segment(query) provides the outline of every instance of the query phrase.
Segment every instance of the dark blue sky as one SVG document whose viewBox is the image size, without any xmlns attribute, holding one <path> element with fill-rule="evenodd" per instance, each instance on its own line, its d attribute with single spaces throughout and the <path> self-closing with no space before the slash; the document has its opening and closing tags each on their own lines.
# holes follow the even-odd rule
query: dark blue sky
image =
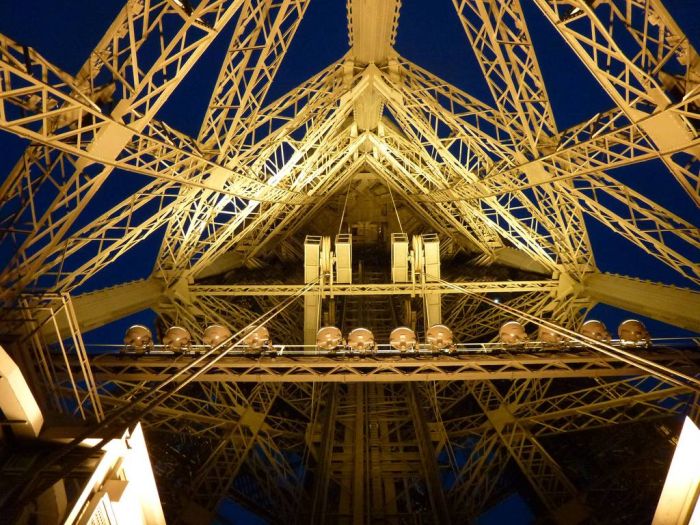
<svg viewBox="0 0 700 525">
<path fill-rule="evenodd" d="M 26 0 L 0 3 L 0 31 L 37 50 L 60 67 L 71 73 L 76 72 L 123 4 L 123 0 L 79 0 L 56 2 Z M 397 49 L 401 54 L 487 102 L 492 102 L 488 90 L 450 0 L 408 1 L 403 4 L 400 17 Z M 611 101 L 531 2 L 525 1 L 524 6 L 559 128 L 563 129 L 613 106 Z M 268 97 L 277 97 L 344 54 L 348 48 L 345 0 L 314 0 L 311 4 Z M 230 27 L 214 43 L 162 109 L 158 118 L 187 133 L 196 135 L 230 35 Z M 593 220 L 586 218 L 598 265 L 603 270 L 690 287 L 684 278 Z M 692 222 L 697 222 L 697 212 L 660 163 L 650 162 L 613 172 L 619 178 Z M 83 290 L 89 290 L 145 276 L 150 272 L 161 238 L 161 233 L 138 246 L 119 260 L 117 266 L 97 275 Z M 103 209 L 145 182 L 142 177 L 119 173 L 99 193 L 91 209 Z M 697 47 L 700 43 L 700 21 L 695 0 L 670 0 L 666 5 Z M 25 145 L 24 140 L 2 133 L 0 137 L 0 172 L 6 173 L 19 157 Z M 604 306 L 601 312 L 613 327 L 627 314 Z M 671 334 L 674 330 L 651 323 L 664 334 Z M 82 221 L 91 220 L 90 209 Z"/>
</svg>

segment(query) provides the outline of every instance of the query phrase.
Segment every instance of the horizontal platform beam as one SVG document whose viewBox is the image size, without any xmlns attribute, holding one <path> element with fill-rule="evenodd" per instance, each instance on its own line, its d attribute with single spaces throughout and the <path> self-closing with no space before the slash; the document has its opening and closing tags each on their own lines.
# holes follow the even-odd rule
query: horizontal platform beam
<svg viewBox="0 0 700 525">
<path fill-rule="evenodd" d="M 594 300 L 646 316 L 676 326 L 700 333 L 700 292 L 694 290 L 651 282 L 625 276 L 606 273 L 596 273 L 587 276 L 584 281 L 584 293 Z"/>
<path fill-rule="evenodd" d="M 425 292 L 445 294 L 456 293 L 463 293 L 464 289 L 476 293 L 510 293 L 540 291 L 547 292 L 556 290 L 560 283 L 555 280 L 539 280 L 535 281 L 500 281 L 480 282 L 474 281 L 454 283 L 427 283 L 423 285 L 411 283 L 361 284 L 335 284 L 323 287 L 322 294 L 329 296 L 335 296 L 348 295 L 352 296 L 367 295 L 419 295 Z M 190 294 L 202 296 L 286 296 L 297 295 L 306 286 L 302 284 L 277 284 L 271 285 L 243 284 L 241 285 L 193 285 L 189 287 Z M 318 294 L 318 289 L 312 289 L 307 294 Z"/>
<path fill-rule="evenodd" d="M 155 306 L 158 302 L 164 291 L 162 282 L 153 278 L 133 281 L 95 291 L 72 296 L 71 300 L 80 331 L 84 333 L 128 316 Z M 62 334 L 69 332 L 65 316 L 58 316 L 56 320 L 58 324 L 58 332 Z M 56 340 L 56 330 L 51 326 L 47 325 L 43 330 L 45 337 L 52 342 Z"/>
<path fill-rule="evenodd" d="M 214 367 L 194 379 L 199 382 L 344 382 L 382 382 L 480 380 L 535 378 L 607 377 L 646 375 L 646 373 L 624 362 L 590 351 L 582 350 L 576 353 L 560 352 L 546 352 L 524 354 L 436 356 L 422 358 L 410 357 L 389 357 L 337 358 L 317 356 L 303 357 L 223 357 Z M 94 376 L 98 383 L 113 380 L 130 381 L 163 381 L 192 361 L 192 357 L 153 356 L 103 355 L 90 360 Z M 684 369 L 700 372 L 700 351 L 665 350 L 644 353 L 644 358 L 677 370 Z M 59 379 L 66 375 L 65 365 L 58 357 L 54 362 Z"/>
</svg>

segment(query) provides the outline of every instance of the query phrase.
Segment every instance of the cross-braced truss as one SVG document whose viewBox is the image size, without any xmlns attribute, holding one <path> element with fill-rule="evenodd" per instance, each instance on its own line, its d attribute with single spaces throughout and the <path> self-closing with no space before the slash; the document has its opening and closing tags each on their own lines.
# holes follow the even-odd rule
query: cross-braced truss
<svg viewBox="0 0 700 525">
<path fill-rule="evenodd" d="M 694 212 L 700 204 L 700 55 L 659 0 L 521 0 L 453 0 L 455 11 L 492 98 L 483 102 L 395 51 L 401 0 L 347 0 L 349 52 L 274 101 L 269 89 L 303 21 L 310 0 L 128 0 L 77 74 L 66 72 L 29 47 L 0 33 L 0 129 L 28 140 L 27 148 L 0 186 L 0 299 L 8 312 L 1 331 L 40 392 L 43 408 L 102 421 L 124 408 L 143 409 L 162 497 L 170 517 L 195 524 L 211 518 L 221 498 L 230 498 L 272 522 L 325 523 L 461 523 L 474 518 L 512 492 L 520 492 L 536 511 L 560 523 L 584 523 L 603 509 L 586 498 L 601 486 L 584 483 L 547 450 L 550 443 L 566 443 L 572 433 L 635 423 L 648 430 L 685 412 L 698 417 L 697 355 L 658 347 L 640 360 L 595 347 L 543 352 L 493 353 L 491 344 L 504 320 L 538 320 L 575 331 L 594 304 L 602 302 L 690 330 L 700 331 L 700 229 L 687 217 L 626 184 L 621 169 L 644 163 L 662 186 L 676 185 Z M 148 404 L 150 388 L 191 367 L 190 357 L 89 355 L 79 334 L 148 308 L 156 310 L 160 326 L 183 325 L 198 341 L 209 323 L 240 331 L 271 310 L 278 311 L 267 326 L 280 349 L 303 343 L 304 314 L 301 296 L 321 298 L 328 324 L 399 322 L 420 327 L 426 322 L 418 299 L 430 296 L 442 302 L 443 320 L 461 344 L 484 344 L 479 352 L 349 359 L 322 355 L 232 356 L 193 367 L 196 379 L 154 407 Z M 611 100 L 609 109 L 565 130 L 558 127 L 525 14 L 537 8 Z M 196 138 L 159 121 L 159 110 L 223 29 L 231 28 L 231 38 Z M 447 281 L 396 283 L 379 263 L 391 233 L 438 233 Z M 619 236 L 620 243 L 664 264 L 693 290 L 600 272 L 586 226 L 593 220 Z M 360 231 L 352 282 L 301 284 L 305 234 L 330 235 Z M 118 284 L 120 257 L 152 236 L 160 246 L 147 278 L 98 290 L 101 275 Z M 648 519 L 648 507 L 626 506 L 628 522 Z"/>
</svg>

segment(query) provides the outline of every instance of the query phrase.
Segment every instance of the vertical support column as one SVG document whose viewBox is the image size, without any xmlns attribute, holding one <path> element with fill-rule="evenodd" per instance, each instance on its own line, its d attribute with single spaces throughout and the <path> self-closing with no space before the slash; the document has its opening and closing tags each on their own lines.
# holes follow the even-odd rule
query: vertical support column
<svg viewBox="0 0 700 525">
<path fill-rule="evenodd" d="M 422 249 L 422 283 L 435 282 L 440 281 L 440 243 L 437 234 L 425 234 L 420 237 Z M 441 323 L 441 294 L 437 293 L 424 293 L 425 325 L 426 329 L 430 327 Z"/>
<path fill-rule="evenodd" d="M 370 515 L 388 525 L 398 525 L 400 512 L 397 500 L 397 482 L 396 473 L 392 471 L 392 464 L 403 456 L 404 445 L 397 434 L 398 426 L 397 420 L 403 411 L 399 408 L 404 403 L 395 396 L 395 391 L 389 385 L 373 382 L 367 385 L 366 407 L 368 459 L 368 485 L 371 494 Z M 390 413 L 394 417 L 387 417 Z"/>
<path fill-rule="evenodd" d="M 320 291 L 304 295 L 304 345 L 315 345 L 316 335 L 320 325 L 321 303 Z M 307 236 L 304 243 L 304 281 L 306 284 L 311 283 L 319 279 L 321 275 L 321 253 L 322 237 L 318 236 Z"/>
<path fill-rule="evenodd" d="M 331 462 L 335 440 L 335 428 L 337 411 L 338 385 L 331 385 L 331 393 L 326 410 L 321 437 L 321 445 L 318 457 L 318 464 L 314 476 L 314 483 L 312 507 L 311 524 L 319 524 L 324 522 L 327 511 L 327 500 L 330 478 Z"/>
<path fill-rule="evenodd" d="M 317 292 L 304 295 L 304 345 L 315 345 L 317 331 L 320 326 L 322 311 L 322 300 L 324 296 L 324 287 L 327 286 L 332 298 L 332 292 L 334 279 L 344 284 L 350 284 L 352 280 L 352 237 L 348 234 L 339 234 L 336 238 L 337 257 L 331 249 L 331 237 L 307 236 L 304 243 L 304 282 L 308 284 L 318 282 Z M 336 269 L 334 274 L 334 264 Z"/>
<path fill-rule="evenodd" d="M 304 345 L 314 345 L 316 340 L 316 335 L 320 326 L 321 304 L 321 298 L 319 293 L 315 292 L 312 292 L 304 296 Z"/>
<path fill-rule="evenodd" d="M 339 421 L 342 427 L 342 455 L 334 457 L 333 474 L 338 478 L 340 491 L 337 510 L 340 524 L 345 525 L 349 524 L 352 520 L 353 484 L 354 480 L 352 474 L 354 470 L 355 448 L 355 427 L 358 423 L 356 416 L 354 405 L 356 399 L 355 390 L 359 385 L 349 384 L 339 400 Z"/>
<path fill-rule="evenodd" d="M 335 238 L 335 244 L 334 248 L 335 252 L 335 282 L 343 284 L 351 284 L 352 280 L 352 234 L 338 234 Z"/>
<path fill-rule="evenodd" d="M 391 275 L 393 283 L 406 283 L 411 282 L 410 266 L 409 262 L 411 258 L 410 248 L 408 235 L 404 233 L 391 233 Z M 415 329 L 415 317 L 413 314 L 411 303 L 411 298 L 407 297 L 403 301 L 402 317 L 401 322 L 405 325 Z"/>
<path fill-rule="evenodd" d="M 392 283 L 403 283 L 410 282 L 409 269 L 409 244 L 408 235 L 404 233 L 391 233 L 391 251 Z"/>
<path fill-rule="evenodd" d="M 446 503 L 445 496 L 443 492 L 437 465 L 437 458 L 435 452 L 425 420 L 423 410 L 419 403 L 415 387 L 411 382 L 406 386 L 408 393 L 408 403 L 412 418 L 420 454 L 421 461 L 428 490 L 429 497 L 434 516 L 436 516 L 438 523 L 449 525 L 450 518 Z"/>
<path fill-rule="evenodd" d="M 386 421 L 382 421 L 377 418 L 377 414 L 381 414 L 384 407 L 383 384 L 371 383 L 365 386 L 367 391 L 366 400 L 366 415 L 367 425 L 366 430 L 367 452 L 367 485 L 369 489 L 367 506 L 371 516 L 383 516 L 384 521 L 392 525 L 387 518 L 390 513 L 386 507 L 384 495 L 385 487 L 382 469 L 384 447 L 382 446 L 388 435 L 388 429 L 386 425 Z"/>
<path fill-rule="evenodd" d="M 355 404 L 355 417 L 353 454 L 354 458 L 352 499 L 353 500 L 352 521 L 353 525 L 363 525 L 365 522 L 365 489 L 366 485 L 365 466 L 365 452 L 366 448 L 365 443 L 365 391 L 366 385 L 362 384 L 352 385 L 351 390 L 354 390 Z"/>
</svg>

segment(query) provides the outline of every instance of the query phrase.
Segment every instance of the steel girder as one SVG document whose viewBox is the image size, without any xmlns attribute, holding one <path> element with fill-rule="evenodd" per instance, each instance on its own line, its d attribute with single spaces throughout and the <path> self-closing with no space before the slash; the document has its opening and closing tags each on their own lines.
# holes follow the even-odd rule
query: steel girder
<svg viewBox="0 0 700 525">
<path fill-rule="evenodd" d="M 265 108 L 265 97 L 309 1 L 199 1 L 195 7 L 175 1 L 130 0 L 77 76 L 67 75 L 36 52 L 0 37 L 0 128 L 34 141 L 0 189 L 4 243 L 16 242 L 20 249 L 0 278 L 8 300 L 35 283 L 62 292 L 78 287 L 156 230 L 168 227 L 155 270 L 168 299 L 157 306 L 163 319 L 184 324 L 197 336 L 210 321 L 241 328 L 298 288 L 288 284 L 220 287 L 186 281 L 227 271 L 231 253 L 248 263 L 291 236 L 361 169 L 371 168 L 430 225 L 487 264 L 511 243 L 561 280 L 457 284 L 485 293 L 518 292 L 512 303 L 527 312 L 545 310 L 547 319 L 574 329 L 588 305 L 584 282 L 595 266 L 582 215 L 586 213 L 697 284 L 697 257 L 698 227 L 604 172 L 659 158 L 691 198 L 698 203 L 698 55 L 659 1 L 625 0 L 535 0 L 541 10 L 618 106 L 566 130 L 558 131 L 519 1 L 454 1 L 496 105 L 480 102 L 393 52 L 400 2 L 393 2 L 376 27 L 383 35 L 381 56 L 369 67 L 356 55 L 373 36 L 356 5 L 349 3 L 350 33 L 355 50 Z M 260 508 L 328 509 L 325 488 L 338 488 L 338 515 L 360 522 L 374 512 L 393 515 L 422 502 L 412 491 L 426 488 L 432 511 L 443 517 L 448 506 L 454 518 L 474 517 L 488 504 L 509 461 L 517 463 L 551 514 L 561 521 L 584 512 L 566 475 L 542 446 L 539 438 L 682 413 L 698 414 L 697 401 L 686 388 L 668 385 L 610 357 L 583 350 L 576 352 L 383 358 L 346 360 L 323 357 L 226 358 L 183 393 L 172 396 L 144 419 L 151 432 L 213 444 L 214 453 L 200 465 L 191 499 L 209 512 L 221 497 L 232 496 Z M 233 37 L 197 139 L 181 134 L 153 118 L 178 83 L 227 22 L 236 20 Z M 97 386 L 77 395 L 96 396 L 102 406 L 117 409 L 185 365 L 189 358 L 102 356 L 91 361 Z M 78 219 L 115 168 L 153 179 L 84 227 Z M 504 318 L 498 311 L 480 311 L 472 295 L 462 295 L 448 316 L 460 338 L 487 338 Z M 657 363 L 696 371 L 696 354 L 656 349 L 645 356 Z M 328 290 L 328 294 L 414 294 L 410 287 L 360 284 Z M 67 374 L 82 364 L 58 359 L 55 392 L 77 394 Z M 289 311 L 273 321 L 274 332 L 289 344 L 300 321 Z M 358 115 L 376 107 L 376 129 L 358 129 Z M 164 33 L 155 61 L 145 61 L 142 51 Z M 445 499 L 438 478 L 446 471 L 456 478 Z M 337 436 L 341 452 L 317 436 L 322 418 L 325 437 Z M 316 468 L 321 472 L 312 494 L 307 472 Z M 38 206 L 36 196 L 46 192 L 48 205 Z M 426 461 L 446 453 L 446 464 Z M 248 305 L 230 298 L 248 294 Z M 453 416 L 470 402 L 472 410 Z M 456 457 L 468 450 L 463 465 Z"/>
<path fill-rule="evenodd" d="M 617 359 L 587 350 L 575 352 L 552 352 L 495 355 L 479 352 L 458 356 L 422 357 L 381 357 L 359 360 L 325 357 L 263 357 L 251 359 L 246 357 L 224 357 L 212 368 L 196 379 L 201 382 L 302 382 L 313 381 L 336 382 L 382 382 L 538 378 L 611 377 L 641 374 L 640 370 Z M 135 381 L 162 381 L 176 370 L 186 365 L 190 357 L 174 361 L 170 355 L 137 357 L 102 355 L 91 360 L 96 381 L 120 380 Z M 694 351 L 664 350 L 645 354 L 647 360 L 679 370 L 686 368 L 693 369 L 698 357 Z M 54 362 L 60 377 L 66 373 L 65 364 Z"/>
</svg>

